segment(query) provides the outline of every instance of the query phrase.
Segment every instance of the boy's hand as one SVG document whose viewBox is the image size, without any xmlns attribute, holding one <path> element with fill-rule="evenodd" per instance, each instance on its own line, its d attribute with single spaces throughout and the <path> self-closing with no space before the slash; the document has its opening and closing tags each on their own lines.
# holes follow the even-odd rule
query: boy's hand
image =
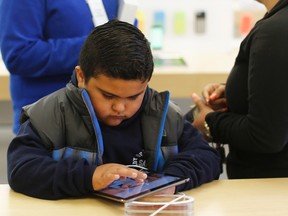
<svg viewBox="0 0 288 216">
<path fill-rule="evenodd" d="M 120 178 L 124 178 L 128 177 L 134 179 L 135 181 L 142 182 L 147 178 L 147 174 L 132 168 L 130 168 L 124 165 L 113 163 L 107 163 L 109 164 L 104 164 L 97 167 L 94 172 L 92 179 L 92 183 L 94 190 L 100 190 L 107 187 L 109 185 L 114 181 Z"/>
</svg>

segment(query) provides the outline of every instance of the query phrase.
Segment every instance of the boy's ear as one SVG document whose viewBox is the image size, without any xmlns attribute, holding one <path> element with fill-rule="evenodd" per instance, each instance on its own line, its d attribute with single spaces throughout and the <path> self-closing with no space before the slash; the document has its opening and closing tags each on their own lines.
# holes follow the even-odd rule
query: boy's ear
<svg viewBox="0 0 288 216">
<path fill-rule="evenodd" d="M 78 85 L 78 88 L 84 88 L 85 84 L 85 79 L 84 74 L 80 66 L 76 66 L 75 68 Z"/>
</svg>

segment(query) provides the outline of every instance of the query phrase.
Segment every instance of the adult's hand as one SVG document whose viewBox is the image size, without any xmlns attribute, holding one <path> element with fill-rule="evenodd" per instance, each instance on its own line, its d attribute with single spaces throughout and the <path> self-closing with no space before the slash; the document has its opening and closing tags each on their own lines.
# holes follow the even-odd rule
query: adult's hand
<svg viewBox="0 0 288 216">
<path fill-rule="evenodd" d="M 225 84 L 211 83 L 209 84 L 208 84 L 203 88 L 202 95 L 207 104 L 215 111 L 227 111 L 226 98 L 224 98 L 225 88 Z"/>
</svg>

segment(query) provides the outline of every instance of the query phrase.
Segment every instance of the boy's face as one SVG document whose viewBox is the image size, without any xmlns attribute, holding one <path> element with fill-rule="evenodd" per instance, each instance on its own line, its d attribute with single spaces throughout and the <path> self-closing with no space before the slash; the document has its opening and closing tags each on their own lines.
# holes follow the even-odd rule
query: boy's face
<svg viewBox="0 0 288 216">
<path fill-rule="evenodd" d="M 148 83 L 148 81 L 142 82 L 139 80 L 129 80 L 117 79 L 102 75 L 96 78 L 92 77 L 86 84 L 85 79 L 81 68 L 77 66 L 76 71 L 78 83 L 78 88 L 85 88 L 89 94 L 92 103 L 97 116 L 98 120 L 109 126 L 116 126 L 120 124 L 123 120 L 131 118 L 138 110 L 141 106 Z"/>
</svg>

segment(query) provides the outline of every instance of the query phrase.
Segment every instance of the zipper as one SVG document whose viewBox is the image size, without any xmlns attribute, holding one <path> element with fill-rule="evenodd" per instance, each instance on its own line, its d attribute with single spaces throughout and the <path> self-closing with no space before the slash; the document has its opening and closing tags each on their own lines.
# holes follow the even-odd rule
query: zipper
<svg viewBox="0 0 288 216">
<path fill-rule="evenodd" d="M 100 126 L 95 113 L 94 110 L 94 109 L 89 96 L 86 90 L 84 89 L 83 88 L 81 95 L 84 102 L 87 108 L 91 118 L 94 131 L 94 132 L 96 136 L 97 147 L 96 145 L 97 150 L 96 154 L 95 165 L 98 165 L 96 166 L 103 164 L 103 161 L 102 156 L 104 151 L 104 147 L 102 135 L 100 128 Z"/>
<path fill-rule="evenodd" d="M 164 129 L 165 122 L 168 111 L 170 95 L 169 91 L 168 93 L 167 91 L 165 105 L 164 104 L 164 109 L 163 113 L 161 117 L 161 123 L 159 131 L 159 134 L 157 142 L 157 147 L 155 161 L 153 169 L 156 170 L 162 170 L 162 169 L 164 165 L 164 158 L 162 153 L 161 152 L 161 144 L 163 140 L 163 136 L 165 136 L 167 135 L 165 130 Z"/>
</svg>

